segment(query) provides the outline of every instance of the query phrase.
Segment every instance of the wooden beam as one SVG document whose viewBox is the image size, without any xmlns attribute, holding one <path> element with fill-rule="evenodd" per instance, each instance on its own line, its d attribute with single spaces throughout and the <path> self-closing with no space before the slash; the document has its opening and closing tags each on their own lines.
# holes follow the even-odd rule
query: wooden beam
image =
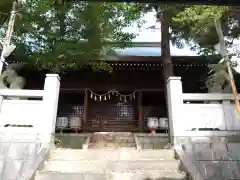
<svg viewBox="0 0 240 180">
<path fill-rule="evenodd" d="M 126 89 L 120 88 L 109 88 L 107 89 L 103 87 L 102 88 L 100 87 L 96 87 L 91 89 L 94 91 L 107 91 L 113 89 L 115 89 L 122 92 L 126 92 L 133 91 L 137 89 L 139 89 L 143 92 L 164 92 L 164 89 L 162 88 L 145 89 L 138 88 L 134 89 L 132 88 L 124 88 Z M 85 91 L 85 88 L 61 88 L 60 91 L 63 92 L 75 92 L 73 93 L 77 92 L 80 93 Z"/>
<path fill-rule="evenodd" d="M 84 115 L 83 119 L 84 117 L 84 121 L 83 124 L 84 122 L 84 126 L 85 128 L 87 124 L 88 114 L 88 92 L 85 88 L 84 101 Z"/>
<path fill-rule="evenodd" d="M 19 97 L 27 97 L 31 98 L 29 97 L 36 98 L 42 98 L 44 95 L 44 90 L 28 90 L 22 89 L 24 90 L 20 89 L 22 90 L 18 89 L 1 89 L 0 91 L 0 95 L 3 96 Z"/>
<path fill-rule="evenodd" d="M 143 119 L 143 115 L 142 100 L 142 91 L 139 91 L 138 96 L 138 113 L 139 127 L 139 131 L 142 132 L 143 132 L 144 123 Z"/>
</svg>

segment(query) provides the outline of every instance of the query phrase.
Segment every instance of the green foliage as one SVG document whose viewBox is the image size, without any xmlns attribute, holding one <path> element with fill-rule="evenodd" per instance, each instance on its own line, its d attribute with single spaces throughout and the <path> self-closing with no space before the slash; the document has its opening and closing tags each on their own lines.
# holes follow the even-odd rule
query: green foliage
<svg viewBox="0 0 240 180">
<path fill-rule="evenodd" d="M 113 51 L 112 47 L 105 42 L 112 41 L 120 41 L 122 48 L 128 46 L 128 42 L 132 40 L 135 36 L 135 34 L 128 33 L 121 31 L 125 28 L 129 26 L 134 22 L 140 23 L 141 12 L 138 5 L 135 4 L 111 2 L 98 2 L 69 1 L 61 0 L 57 1 L 41 0 L 27 0 L 20 10 L 22 18 L 17 20 L 15 28 L 14 41 L 16 43 L 17 47 L 15 54 L 20 58 L 24 59 L 29 64 L 35 67 L 40 68 L 48 69 L 54 72 L 61 72 L 68 68 L 80 68 L 84 65 L 89 63 L 94 71 L 103 70 L 112 71 L 111 66 L 105 62 L 106 56 Z"/>
<path fill-rule="evenodd" d="M 175 19 L 174 17 L 173 20 L 175 20 L 175 22 L 181 22 L 182 25 L 188 25 L 192 24 L 191 29 L 192 27 L 193 32 L 197 32 L 196 33 L 203 27 L 205 27 L 206 24 L 212 24 L 213 20 L 222 18 L 223 14 L 228 10 L 228 7 L 222 6 L 216 6 L 198 5 L 193 5 L 195 6 L 188 7 L 183 10 L 185 11 L 180 12 Z"/>
<path fill-rule="evenodd" d="M 214 45 L 216 45 L 219 41 L 218 34 L 215 25 L 215 20 L 220 21 L 222 26 L 223 34 L 228 40 L 226 43 L 226 47 L 231 47 L 234 39 L 238 37 L 240 32 L 239 25 L 239 18 L 233 14 L 233 7 L 218 6 L 195 5 L 186 8 L 175 17 L 174 16 L 173 20 L 182 30 L 182 37 L 190 42 L 189 39 L 196 44 L 190 44 L 192 48 L 198 50 L 200 54 L 208 55 L 215 53 Z M 212 74 L 206 79 L 205 84 L 209 92 L 223 92 L 228 93 L 232 92 L 231 85 L 228 72 L 225 64 L 216 64 L 208 67 L 212 70 Z M 232 63 L 231 66 L 235 66 Z"/>
<path fill-rule="evenodd" d="M 169 22 L 168 23 L 171 30 L 170 33 L 170 39 L 173 45 L 175 45 L 180 48 L 183 48 L 185 43 L 185 41 L 186 39 L 182 37 L 183 32 L 181 31 L 183 30 L 179 25 L 179 24 L 172 20 L 175 17 L 181 12 L 184 11 L 184 10 L 186 6 L 181 4 L 174 4 L 176 5 L 170 4 L 164 4 L 152 3 L 149 3 L 145 4 L 141 4 L 142 11 L 145 13 L 147 12 L 151 12 L 152 11 L 156 13 L 156 21 L 161 22 L 161 21 L 163 17 L 163 13 L 164 11 L 164 15 L 169 19 Z"/>
<path fill-rule="evenodd" d="M 225 6 L 218 6 L 196 5 L 193 6 L 185 7 L 183 11 L 179 12 L 176 16 L 172 18 L 174 24 L 179 27 L 180 35 L 178 38 L 184 39 L 194 50 L 198 50 L 200 54 L 208 55 L 210 54 L 214 54 L 214 50 L 213 46 L 219 42 L 218 36 L 213 22 L 217 19 L 221 19 L 226 36 L 229 36 L 229 38 L 234 38 L 233 34 L 229 33 L 229 28 L 233 22 L 229 18 L 229 14 L 230 8 Z"/>
<path fill-rule="evenodd" d="M 163 64 L 164 69 L 163 73 L 164 79 L 167 79 L 167 77 L 175 75 L 174 74 L 173 68 L 170 56 L 170 45 L 169 41 L 173 39 L 171 38 L 174 37 L 170 34 L 169 29 L 173 27 L 170 20 L 178 11 L 178 6 L 174 5 L 161 4 L 153 3 L 148 3 L 146 4 L 142 4 L 141 7 L 142 11 L 146 13 L 147 12 L 152 12 L 152 11 L 156 13 L 156 21 L 161 22 L 161 38 L 162 36 L 161 43 L 162 48 Z"/>
<path fill-rule="evenodd" d="M 155 11 L 158 22 L 159 20 L 160 22 L 165 15 L 169 20 L 168 24 L 171 30 L 170 39 L 172 43 L 180 48 L 186 44 L 190 46 L 192 50 L 197 50 L 200 55 L 215 55 L 214 45 L 219 42 L 219 38 L 214 23 L 216 19 L 220 19 L 222 23 L 225 37 L 227 37 L 230 41 L 230 42 L 227 42 L 227 47 L 231 46 L 231 42 L 235 38 L 236 38 L 240 35 L 239 20 L 240 18 L 235 14 L 232 13 L 233 7 L 219 6 L 195 5 L 169 5 L 147 4 L 142 6 L 144 12 L 151 11 Z M 231 92 L 231 87 L 229 81 L 229 76 L 226 70 L 226 65 L 220 65 L 209 66 L 209 69 L 212 69 L 212 73 L 206 80 L 205 84 L 209 91 L 210 92 Z M 206 56 L 209 57 L 214 57 L 212 56 Z"/>
<path fill-rule="evenodd" d="M 231 93 L 232 91 L 230 83 L 230 79 L 228 74 L 227 72 L 227 68 L 226 64 L 212 64 L 208 66 L 210 67 L 209 68 L 213 70 L 213 73 L 207 77 L 206 82 L 205 80 L 205 85 L 208 90 L 209 93 Z"/>
<path fill-rule="evenodd" d="M 223 25 L 224 35 L 230 39 L 230 43 L 227 44 L 230 46 L 233 39 L 238 37 L 240 33 L 239 22 L 239 18 L 237 14 L 238 13 L 232 14 L 234 7 L 220 6 L 195 5 L 175 4 L 165 4 L 150 3 L 146 4 L 141 5 L 143 12 L 147 12 L 152 11 L 156 12 L 156 21 L 162 21 L 163 13 L 168 16 L 170 29 L 171 40 L 172 44 L 177 46 L 179 48 L 183 48 L 185 44 L 190 46 L 192 50 L 197 50 L 200 55 L 210 55 L 215 54 L 213 46 L 219 41 L 217 33 L 214 24 L 214 19 L 220 19 Z"/>
</svg>

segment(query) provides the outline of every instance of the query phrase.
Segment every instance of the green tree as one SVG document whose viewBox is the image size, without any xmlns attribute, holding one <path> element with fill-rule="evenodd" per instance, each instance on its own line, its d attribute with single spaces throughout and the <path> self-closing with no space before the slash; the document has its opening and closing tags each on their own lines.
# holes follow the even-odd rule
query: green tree
<svg viewBox="0 0 240 180">
<path fill-rule="evenodd" d="M 173 21 L 173 17 L 174 18 L 186 8 L 186 5 L 178 4 L 174 5 L 170 4 L 150 3 L 146 3 L 148 4 L 143 4 L 141 5 L 143 13 L 151 12 L 149 11 L 154 11 L 156 14 L 156 21 L 157 21 L 161 23 L 161 52 L 163 59 L 163 75 L 165 80 L 170 76 L 174 75 L 171 58 L 170 49 L 170 42 L 174 45 L 180 48 L 183 48 L 185 43 L 186 38 L 185 40 L 182 36 L 182 32 L 181 31 L 182 29 L 177 22 Z"/>
<path fill-rule="evenodd" d="M 216 54 L 214 47 L 220 40 L 218 35 L 221 28 L 224 33 L 220 33 L 220 37 L 226 37 L 225 43 L 228 48 L 233 46 L 233 40 L 239 37 L 240 32 L 239 23 L 239 19 L 240 19 L 235 7 L 219 6 L 194 5 L 186 8 L 175 17 L 174 16 L 173 20 L 182 30 L 182 37 L 188 42 L 194 42 L 189 44 L 193 49 L 198 50 L 199 54 L 208 55 L 212 54 Z M 206 79 L 206 85 L 209 91 L 220 92 L 231 92 L 230 76 L 232 80 L 231 72 L 231 68 L 235 63 L 230 64 L 224 60 L 218 65 L 210 65 L 209 68 L 213 70 L 211 75 Z M 221 23 L 216 30 L 215 24 L 216 20 Z M 225 60 L 227 59 L 224 57 Z"/>
<path fill-rule="evenodd" d="M 170 49 L 170 45 L 169 43 L 171 39 L 171 36 L 169 30 L 170 26 L 169 21 L 172 17 L 172 13 L 171 9 L 169 5 L 154 3 L 148 3 L 146 4 L 141 4 L 141 8 L 144 13 L 153 12 L 157 13 L 156 14 L 156 20 L 157 22 L 161 22 L 161 53 L 163 57 L 163 73 L 164 81 L 168 77 L 173 75 L 173 69 L 171 60 Z"/>
<path fill-rule="evenodd" d="M 121 31 L 135 22 L 140 22 L 141 13 L 138 5 L 134 4 L 120 3 L 93 2 L 71 1 L 61 0 L 57 1 L 41 0 L 28 0 L 19 10 L 22 17 L 16 21 L 14 41 L 17 45 L 16 53 L 17 55 L 36 67 L 49 69 L 50 71 L 60 72 L 67 68 L 78 68 L 89 63 L 94 70 L 102 70 L 112 71 L 111 66 L 104 62 L 107 54 L 114 54 L 113 47 L 106 42 L 114 41 L 121 42 L 120 47 L 122 48 L 130 45 L 129 42 L 137 35 Z M 94 61 L 99 59 L 103 61 Z"/>
<path fill-rule="evenodd" d="M 238 26 L 239 22 L 237 18 L 233 16 L 231 7 L 223 6 L 217 6 L 197 5 L 186 7 L 183 11 L 179 12 L 176 16 L 172 18 L 174 24 L 179 27 L 180 33 L 178 38 L 185 40 L 185 43 L 189 45 L 193 50 L 198 50 L 199 54 L 208 55 L 215 54 L 214 45 L 216 45 L 219 41 L 214 22 L 216 19 L 220 19 L 222 23 L 222 29 L 223 27 L 225 37 L 228 38 L 228 45 L 231 46 L 234 39 L 238 37 L 240 30 Z"/>
<path fill-rule="evenodd" d="M 1 26 L 6 20 L 9 16 L 12 6 L 12 5 L 14 1 L 15 0 L 10 0 L 6 1 L 0 1 L 0 28 Z"/>
</svg>

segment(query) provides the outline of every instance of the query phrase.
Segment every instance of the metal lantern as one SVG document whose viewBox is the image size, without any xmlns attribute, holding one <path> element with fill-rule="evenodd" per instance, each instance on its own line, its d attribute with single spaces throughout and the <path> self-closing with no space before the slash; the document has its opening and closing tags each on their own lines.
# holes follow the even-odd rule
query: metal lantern
<svg viewBox="0 0 240 180">
<path fill-rule="evenodd" d="M 66 117 L 58 117 L 56 121 L 56 127 L 59 128 L 64 128 L 68 126 L 68 118 Z"/>
<path fill-rule="evenodd" d="M 162 128 L 168 128 L 168 118 L 164 117 L 163 118 L 159 118 L 159 127 Z"/>
<path fill-rule="evenodd" d="M 75 117 L 73 116 L 69 118 L 69 125 L 72 129 L 73 128 L 81 129 L 82 123 L 81 119 L 79 118 L 81 117 Z"/>
</svg>

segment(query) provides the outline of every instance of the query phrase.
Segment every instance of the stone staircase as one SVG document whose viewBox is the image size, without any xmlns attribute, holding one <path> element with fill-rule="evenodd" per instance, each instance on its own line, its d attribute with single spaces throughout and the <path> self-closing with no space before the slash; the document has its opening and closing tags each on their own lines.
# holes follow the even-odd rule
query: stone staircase
<svg viewBox="0 0 240 180">
<path fill-rule="evenodd" d="M 128 148 L 126 149 L 122 149 L 106 150 L 108 149 L 99 150 L 95 149 L 81 150 L 56 149 L 52 151 L 48 160 L 44 163 L 44 167 L 36 173 L 35 180 L 187 180 L 186 173 L 179 170 L 180 166 L 180 161 L 175 159 L 175 155 L 174 150 L 169 149 L 153 150 L 143 150 L 139 151 L 135 149 Z"/>
</svg>

